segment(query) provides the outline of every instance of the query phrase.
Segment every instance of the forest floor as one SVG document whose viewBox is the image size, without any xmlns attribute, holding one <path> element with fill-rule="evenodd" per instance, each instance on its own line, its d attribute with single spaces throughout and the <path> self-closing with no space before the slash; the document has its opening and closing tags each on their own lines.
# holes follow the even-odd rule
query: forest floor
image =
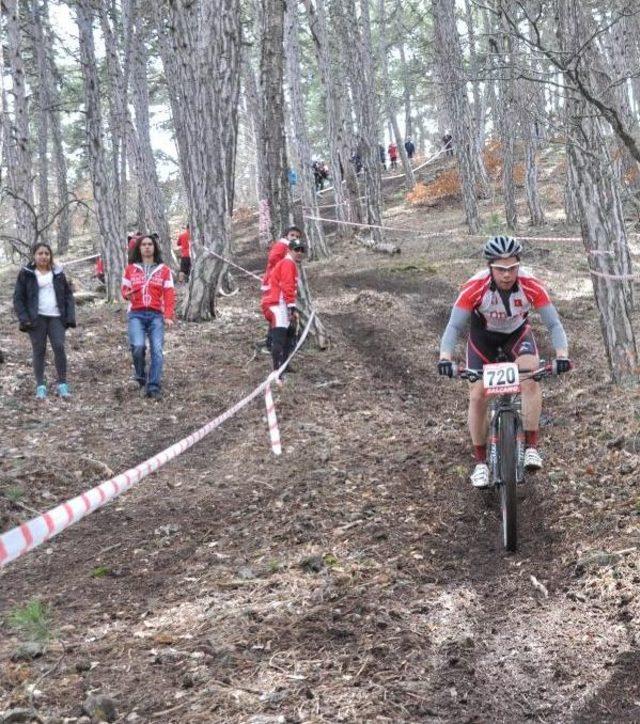
<svg viewBox="0 0 640 724">
<path fill-rule="evenodd" d="M 438 342 L 460 283 L 482 266 L 478 241 L 465 238 L 460 207 L 410 209 L 397 193 L 389 198 L 385 222 L 413 230 L 389 235 L 403 250 L 394 257 L 373 254 L 351 240 L 333 242 L 331 260 L 306 263 L 311 289 L 332 342 L 324 352 L 307 343 L 276 400 L 283 445 L 280 459 L 270 451 L 263 401 L 254 404 L 131 491 L 0 572 L 0 712 L 29 707 L 43 723 L 83 721 L 81 704 L 93 693 L 113 698 L 117 721 L 162 722 L 591 722 L 640 721 L 640 455 L 638 390 L 611 386 L 581 242 L 535 242 L 526 260 L 550 289 L 566 326 L 576 370 L 545 385 L 541 444 L 546 466 L 520 490 L 520 549 L 512 556 L 501 551 L 495 494 L 471 489 L 465 385 L 436 377 Z M 35 403 L 28 340 L 8 315 L 13 273 L 1 285 L 0 345 L 7 359 L 1 366 L 0 531 L 42 511 L 143 460 L 215 417 L 262 381 L 270 369 L 268 357 L 253 353 L 265 330 L 253 281 L 239 278 L 240 294 L 219 300 L 220 317 L 207 324 L 178 324 L 166 334 L 165 399 L 157 405 L 126 389 L 130 370 L 123 308 L 98 303 L 78 308 L 78 328 L 67 337 L 73 400 Z M 251 228 L 238 239 L 238 262 L 255 271 L 264 265 Z M 562 236 L 576 233 L 554 221 L 536 233 Z M 42 605 L 29 632 L 24 607 L 37 599 Z M 561 191 L 547 184 L 545 201 L 554 208 Z M 497 202 L 481 202 L 484 219 L 500 211 Z M 23 646 L 34 636 L 47 643 L 42 651 Z M 548 355 L 547 334 L 538 324 L 538 340 Z M 424 237 L 456 226 L 460 235 Z"/>
</svg>

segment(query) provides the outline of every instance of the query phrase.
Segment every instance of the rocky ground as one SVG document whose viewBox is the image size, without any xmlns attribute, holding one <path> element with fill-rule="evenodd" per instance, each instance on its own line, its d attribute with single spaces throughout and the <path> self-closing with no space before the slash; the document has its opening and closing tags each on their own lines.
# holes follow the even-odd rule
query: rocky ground
<svg viewBox="0 0 640 724">
<path fill-rule="evenodd" d="M 325 352 L 307 344 L 276 402 L 283 442 L 282 458 L 271 455 L 262 401 L 254 404 L 124 496 L 0 572 L 0 712 L 47 723 L 89 721 L 82 707 L 113 721 L 192 722 L 612 722 L 640 720 L 640 556 L 640 456 L 638 390 L 615 388 L 608 381 L 597 315 L 579 242 L 535 242 L 527 258 L 553 293 L 570 337 L 576 372 L 545 384 L 542 443 L 547 465 L 520 490 L 520 550 L 512 556 L 501 551 L 494 493 L 474 491 L 466 479 L 472 463 L 467 439 L 464 384 L 437 378 L 437 344 L 459 284 L 479 267 L 478 240 L 426 235 L 460 225 L 460 209 L 409 209 L 392 194 L 386 222 L 415 230 L 390 236 L 403 248 L 400 256 L 377 256 L 352 241 L 334 241 L 331 260 L 307 264 L 311 288 L 332 342 Z M 73 401 L 35 403 L 27 341 L 5 311 L 0 324 L 1 367 L 0 529 L 4 530 L 143 460 L 217 415 L 265 379 L 269 359 L 253 352 L 264 331 L 252 280 L 239 279 L 240 294 L 220 300 L 220 318 L 208 324 L 179 324 L 166 334 L 166 396 L 161 404 L 140 399 L 125 385 L 130 371 L 123 309 L 99 303 L 78 308 L 79 326 L 68 337 Z M 249 229 L 238 242 L 238 262 L 255 271 L 264 264 Z M 6 310 L 11 292 L 11 277 L 3 282 L 0 302 Z M 557 224 L 544 228 L 545 235 L 576 233 Z M 29 627 L 24 607 L 40 601 Z M 485 219 L 499 209 L 484 201 Z"/>
</svg>

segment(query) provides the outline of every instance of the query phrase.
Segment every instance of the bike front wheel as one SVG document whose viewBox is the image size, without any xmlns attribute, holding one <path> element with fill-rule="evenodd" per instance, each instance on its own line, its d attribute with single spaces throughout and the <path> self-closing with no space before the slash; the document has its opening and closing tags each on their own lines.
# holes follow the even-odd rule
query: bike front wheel
<svg viewBox="0 0 640 724">
<path fill-rule="evenodd" d="M 517 547 L 517 497 L 516 490 L 517 468 L 517 427 L 518 423 L 516 414 L 510 410 L 500 413 L 498 425 L 498 451 L 499 471 L 501 484 L 500 489 L 503 543 L 506 550 L 513 552 Z"/>
</svg>

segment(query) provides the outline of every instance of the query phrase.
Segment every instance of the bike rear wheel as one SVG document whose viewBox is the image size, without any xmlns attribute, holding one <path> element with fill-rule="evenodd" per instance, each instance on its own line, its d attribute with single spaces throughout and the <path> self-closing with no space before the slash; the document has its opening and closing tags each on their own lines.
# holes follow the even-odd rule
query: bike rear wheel
<svg viewBox="0 0 640 724">
<path fill-rule="evenodd" d="M 506 550 L 513 552 L 517 547 L 517 495 L 516 490 L 517 468 L 517 415 L 512 411 L 508 410 L 500 413 L 498 424 L 498 444 L 499 470 L 501 483 L 500 488 L 502 523 L 503 544 Z"/>
</svg>

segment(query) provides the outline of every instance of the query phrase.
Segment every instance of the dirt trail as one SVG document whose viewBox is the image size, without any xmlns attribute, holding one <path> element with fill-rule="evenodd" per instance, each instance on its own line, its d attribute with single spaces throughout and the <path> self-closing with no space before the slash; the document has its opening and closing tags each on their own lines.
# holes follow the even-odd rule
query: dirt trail
<svg viewBox="0 0 640 724">
<path fill-rule="evenodd" d="M 546 385 L 543 435 L 546 468 L 521 491 L 521 549 L 513 556 L 499 550 L 497 509 L 492 494 L 472 490 L 466 478 L 471 464 L 465 427 L 465 388 L 434 375 L 437 344 L 458 284 L 477 268 L 469 241 L 427 245 L 406 238 L 400 260 L 374 256 L 349 243 L 336 247 L 333 260 L 308 266 L 314 295 L 333 342 L 325 353 L 307 347 L 276 401 L 285 454 L 278 460 L 271 455 L 261 401 L 123 497 L 1 572 L 0 711 L 29 703 L 28 684 L 36 684 L 35 707 L 44 721 L 79 717 L 82 700 L 93 691 L 114 696 L 120 721 L 169 722 L 396 722 L 631 721 L 640 719 L 638 502 L 637 390 L 617 390 L 608 384 L 591 299 L 559 300 L 579 372 Z M 39 510 L 85 489 L 104 477 L 100 462 L 119 472 L 211 419 L 262 380 L 268 369 L 267 357 L 252 359 L 254 342 L 264 334 L 251 283 L 240 279 L 241 294 L 221 301 L 221 319 L 206 325 L 178 325 L 167 337 L 165 401 L 159 405 L 141 400 L 124 388 L 129 369 L 122 311 L 99 305 L 81 308 L 79 330 L 69 336 L 74 401 L 37 407 L 33 400 L 26 340 L 3 318 L 0 331 L 10 358 L 2 368 L 1 493 Z M 11 661 L 21 639 L 6 616 L 36 596 L 50 605 L 52 638 L 45 656 L 31 661 Z M 405 213 L 426 230 L 451 227 L 450 212 Z M 551 247 L 549 268 L 579 268 L 579 249 Z M 0 504 L 2 530 L 19 521 L 26 513 L 5 499 Z M 253 270 L 259 258 L 249 249 L 242 259 Z M 533 586 L 532 575 L 548 589 L 548 598 Z"/>
</svg>

